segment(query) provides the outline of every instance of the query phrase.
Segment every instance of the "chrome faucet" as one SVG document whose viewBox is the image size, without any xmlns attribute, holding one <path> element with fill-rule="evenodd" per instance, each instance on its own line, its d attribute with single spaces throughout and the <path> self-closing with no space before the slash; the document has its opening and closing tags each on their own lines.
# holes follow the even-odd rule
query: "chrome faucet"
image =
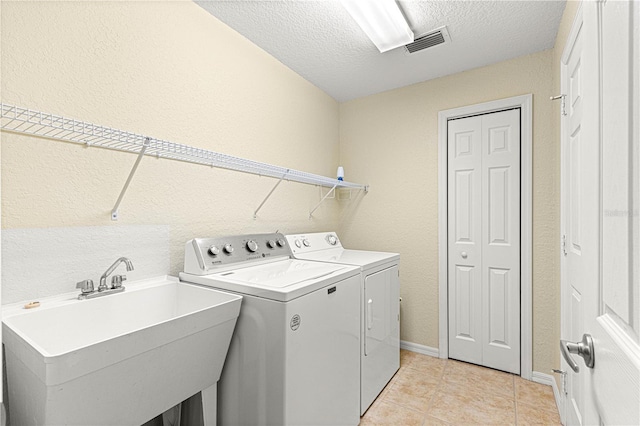
<svg viewBox="0 0 640 426">
<path fill-rule="evenodd" d="M 132 271 L 134 268 L 132 263 L 129 259 L 125 257 L 121 257 L 114 262 L 100 278 L 100 283 L 98 287 L 98 291 L 100 292 L 114 288 L 120 288 L 122 280 L 126 280 L 126 276 L 122 275 L 118 275 L 113 277 L 112 284 L 114 284 L 111 288 L 107 285 L 106 281 L 108 276 L 115 270 L 120 263 L 125 263 L 127 271 Z"/>
<path fill-rule="evenodd" d="M 125 287 L 121 283 L 126 280 L 126 275 L 115 275 L 112 277 L 111 286 L 108 286 L 106 281 L 109 275 L 118 267 L 120 263 L 125 263 L 127 271 L 132 271 L 134 268 L 132 263 L 127 257 L 121 257 L 114 262 L 100 278 L 100 283 L 97 289 L 94 289 L 93 282 L 92 280 L 85 280 L 77 283 L 76 288 L 81 288 L 81 293 L 78 297 L 78 299 L 87 299 L 102 296 L 108 294 L 125 291 Z"/>
</svg>

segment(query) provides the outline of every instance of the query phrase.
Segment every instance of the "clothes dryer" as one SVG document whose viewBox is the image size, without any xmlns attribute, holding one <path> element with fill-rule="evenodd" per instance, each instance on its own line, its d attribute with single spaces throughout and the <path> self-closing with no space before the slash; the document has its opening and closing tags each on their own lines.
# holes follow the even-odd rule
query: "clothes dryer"
<svg viewBox="0 0 640 426">
<path fill-rule="evenodd" d="M 400 365 L 399 328 L 400 315 L 399 308 L 399 254 L 393 253 L 344 249 L 335 232 L 305 234 L 290 235 L 286 237 L 295 258 L 344 265 L 354 265 L 360 267 L 361 291 L 361 344 L 360 413 L 362 416 L 398 370 Z"/>
<path fill-rule="evenodd" d="M 288 245 L 282 234 L 264 234 L 217 238 L 199 238 L 188 241 L 185 248 L 185 271 L 179 275 L 181 280 L 243 295 L 243 302 L 218 386 L 218 420 L 220 425 L 358 425 L 359 419 L 360 276 L 358 267 L 293 259 Z"/>
</svg>

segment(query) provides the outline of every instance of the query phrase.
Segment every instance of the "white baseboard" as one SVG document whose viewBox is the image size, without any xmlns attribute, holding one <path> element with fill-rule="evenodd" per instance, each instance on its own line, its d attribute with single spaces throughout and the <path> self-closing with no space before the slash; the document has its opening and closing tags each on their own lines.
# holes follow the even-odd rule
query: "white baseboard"
<svg viewBox="0 0 640 426">
<path fill-rule="evenodd" d="M 558 411 L 562 418 L 561 399 L 560 393 L 555 379 L 552 375 L 533 371 L 532 376 L 532 381 L 542 384 L 547 385 L 552 387 L 556 404 Z"/>
<path fill-rule="evenodd" d="M 439 352 L 438 348 L 435 348 L 415 343 L 400 340 L 400 348 L 403 349 L 414 352 L 434 357 L 439 357 Z"/>
</svg>

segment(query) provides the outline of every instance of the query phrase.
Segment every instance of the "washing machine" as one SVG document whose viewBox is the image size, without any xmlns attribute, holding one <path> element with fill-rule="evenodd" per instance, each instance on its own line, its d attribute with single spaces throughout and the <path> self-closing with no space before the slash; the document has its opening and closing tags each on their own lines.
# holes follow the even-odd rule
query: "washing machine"
<svg viewBox="0 0 640 426">
<path fill-rule="evenodd" d="M 287 235 L 286 237 L 295 258 L 341 265 L 351 265 L 358 266 L 360 270 L 361 302 L 361 342 L 360 413 L 362 416 L 398 370 L 400 365 L 399 328 L 400 321 L 399 302 L 399 254 L 395 253 L 355 250 L 345 249 L 335 232 Z"/>
<path fill-rule="evenodd" d="M 220 425 L 355 425 L 359 424 L 360 312 L 360 273 L 358 267 L 293 259 L 290 248 L 282 234 L 262 234 L 215 238 L 197 238 L 186 242 L 184 272 L 179 274 L 180 280 L 243 295 L 240 312 L 218 386 L 217 418 Z"/>
</svg>

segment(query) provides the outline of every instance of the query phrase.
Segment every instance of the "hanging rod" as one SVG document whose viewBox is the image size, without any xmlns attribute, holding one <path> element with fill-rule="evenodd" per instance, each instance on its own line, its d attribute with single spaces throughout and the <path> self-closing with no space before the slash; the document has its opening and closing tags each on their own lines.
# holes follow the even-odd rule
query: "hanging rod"
<svg viewBox="0 0 640 426">
<path fill-rule="evenodd" d="M 149 143 L 144 153 L 146 155 L 204 165 L 306 184 L 331 187 L 361 189 L 367 192 L 368 186 L 309 173 L 232 156 L 216 152 L 171 142 L 73 119 L 7 104 L 0 103 L 0 130 L 77 143 L 109 149 L 139 154 L 148 139 Z"/>
</svg>

